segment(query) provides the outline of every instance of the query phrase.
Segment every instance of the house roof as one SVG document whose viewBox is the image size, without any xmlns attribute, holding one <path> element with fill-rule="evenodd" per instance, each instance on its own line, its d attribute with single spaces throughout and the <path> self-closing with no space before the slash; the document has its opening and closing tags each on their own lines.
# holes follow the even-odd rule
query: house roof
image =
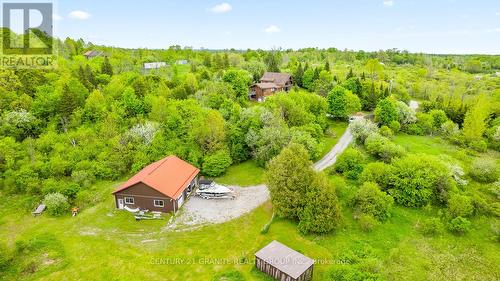
<svg viewBox="0 0 500 281">
<path fill-rule="evenodd" d="M 314 264 L 314 260 L 310 258 L 305 256 L 294 250 L 277 241 L 273 241 L 257 252 L 255 256 L 276 268 L 282 272 L 290 276 L 294 279 L 296 279 L 305 272 L 308 268 Z"/>
<path fill-rule="evenodd" d="M 260 82 L 264 83 L 266 82 L 270 82 L 282 85 L 284 85 L 289 79 L 290 81 L 291 75 L 287 73 L 285 73 L 269 72 L 265 72 L 262 77 L 261 76 Z"/>
<path fill-rule="evenodd" d="M 144 69 L 155 69 L 168 66 L 166 62 L 146 62 L 148 63 L 144 63 Z"/>
<path fill-rule="evenodd" d="M 180 196 L 182 192 L 186 187 L 194 178 L 199 173 L 199 169 L 175 156 L 169 156 L 147 166 L 140 171 L 119 187 L 112 193 L 115 193 L 124 190 L 136 184 L 141 182 L 163 194 L 171 198 L 176 199 Z"/>
<path fill-rule="evenodd" d="M 256 86 L 262 89 L 277 88 L 281 87 L 275 83 L 267 82 L 262 82 L 260 83 L 256 83 L 252 85 L 255 86 Z"/>
<path fill-rule="evenodd" d="M 84 56 L 89 57 L 95 57 L 100 55 L 104 52 L 96 50 L 95 50 L 90 50 L 86 52 L 85 51 Z"/>
</svg>

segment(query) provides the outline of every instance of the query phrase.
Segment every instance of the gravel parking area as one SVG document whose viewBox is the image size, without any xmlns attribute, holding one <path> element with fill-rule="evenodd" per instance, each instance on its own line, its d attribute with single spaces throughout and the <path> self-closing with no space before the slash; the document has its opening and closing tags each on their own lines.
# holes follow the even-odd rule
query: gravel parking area
<svg viewBox="0 0 500 281">
<path fill-rule="evenodd" d="M 268 188 L 264 185 L 259 185 L 255 186 L 244 187 L 232 186 L 228 186 L 235 191 L 236 199 L 203 199 L 197 196 L 192 196 L 182 207 L 181 211 L 169 221 L 164 230 L 170 230 L 179 231 L 193 229 L 208 224 L 213 224 L 222 223 L 238 217 L 251 211 L 268 200 L 270 198 Z"/>
</svg>

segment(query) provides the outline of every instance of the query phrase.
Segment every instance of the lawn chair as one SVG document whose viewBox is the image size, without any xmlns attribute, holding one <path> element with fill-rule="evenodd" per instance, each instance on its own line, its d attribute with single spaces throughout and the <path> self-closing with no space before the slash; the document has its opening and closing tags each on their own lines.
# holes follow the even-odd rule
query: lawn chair
<svg viewBox="0 0 500 281">
<path fill-rule="evenodd" d="M 44 204 L 40 204 L 36 209 L 36 210 L 32 212 L 33 216 L 35 216 L 39 215 L 45 210 L 46 206 Z"/>
</svg>

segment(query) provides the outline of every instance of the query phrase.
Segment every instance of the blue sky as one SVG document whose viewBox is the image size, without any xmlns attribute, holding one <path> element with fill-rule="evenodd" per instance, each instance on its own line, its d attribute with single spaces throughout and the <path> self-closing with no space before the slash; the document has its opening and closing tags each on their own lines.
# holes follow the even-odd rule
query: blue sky
<svg viewBox="0 0 500 281">
<path fill-rule="evenodd" d="M 274 47 L 291 48 L 314 47 L 327 48 L 375 50 L 392 48 L 405 49 L 415 52 L 444 53 L 479 53 L 500 54 L 500 0 L 389 0 L 301 1 L 287 0 L 221 1 L 141 0 L 58 0 L 57 5 L 56 34 L 60 37 L 82 38 L 96 43 L 124 47 L 164 48 L 175 44 L 197 48 L 203 47 L 214 49 L 234 48 L 238 49 L 257 48 L 269 49 Z"/>
</svg>

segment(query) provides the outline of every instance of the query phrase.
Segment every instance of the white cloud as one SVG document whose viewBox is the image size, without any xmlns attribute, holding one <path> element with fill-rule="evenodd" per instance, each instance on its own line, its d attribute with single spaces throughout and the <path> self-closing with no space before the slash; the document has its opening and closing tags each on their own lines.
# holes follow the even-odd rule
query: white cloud
<svg viewBox="0 0 500 281">
<path fill-rule="evenodd" d="M 63 19 L 63 17 L 58 14 L 53 13 L 55 14 L 53 14 L 53 18 L 55 21 L 59 21 Z"/>
<path fill-rule="evenodd" d="M 387 7 L 389 7 L 394 5 L 394 1 L 392 0 L 383 0 L 383 5 Z"/>
<path fill-rule="evenodd" d="M 281 30 L 278 26 L 274 25 L 271 25 L 267 27 L 264 30 L 265 32 L 270 34 L 272 33 L 276 33 L 281 32 Z"/>
<path fill-rule="evenodd" d="M 500 12 L 496 12 L 495 14 L 496 16 L 500 16 Z"/>
<path fill-rule="evenodd" d="M 213 13 L 226 13 L 232 10 L 232 6 L 230 4 L 223 2 L 225 3 L 218 4 L 214 6 L 210 9 Z"/>
<path fill-rule="evenodd" d="M 486 30 L 486 32 L 490 33 L 495 32 L 500 32 L 500 28 L 494 28 Z"/>
<path fill-rule="evenodd" d="M 86 20 L 90 18 L 91 16 L 92 15 L 87 12 L 79 10 L 74 10 L 76 11 L 71 11 L 68 15 L 69 18 L 80 20 Z"/>
</svg>

